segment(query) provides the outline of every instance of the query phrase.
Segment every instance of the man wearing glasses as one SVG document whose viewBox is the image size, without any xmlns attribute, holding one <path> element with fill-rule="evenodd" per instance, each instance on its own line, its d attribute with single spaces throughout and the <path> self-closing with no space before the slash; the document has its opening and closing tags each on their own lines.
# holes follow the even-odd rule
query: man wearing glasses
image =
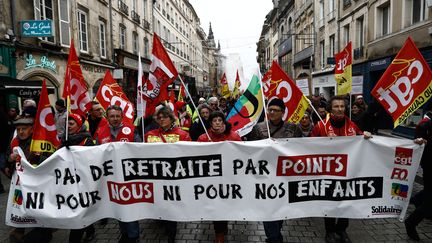
<svg viewBox="0 0 432 243">
<path fill-rule="evenodd" d="M 282 120 L 286 108 L 284 103 L 281 99 L 275 98 L 270 101 L 267 108 L 268 126 L 270 130 L 270 134 L 271 138 L 283 138 L 302 137 L 302 132 L 299 127 L 295 124 L 286 122 Z M 266 242 L 277 243 L 282 242 L 283 238 L 281 232 L 283 220 L 279 220 L 277 221 L 269 221 L 263 222 L 266 236 L 267 237 Z M 248 140 L 256 140 L 265 139 L 269 137 L 267 127 L 266 120 L 256 125 L 248 136 Z"/>
<path fill-rule="evenodd" d="M 99 102 L 95 101 L 92 101 L 92 107 L 89 112 L 88 119 L 90 133 L 93 139 L 94 139 L 99 135 L 97 135 L 101 128 L 102 128 L 108 125 L 108 121 L 106 119 L 103 115 L 103 109 Z"/>
</svg>

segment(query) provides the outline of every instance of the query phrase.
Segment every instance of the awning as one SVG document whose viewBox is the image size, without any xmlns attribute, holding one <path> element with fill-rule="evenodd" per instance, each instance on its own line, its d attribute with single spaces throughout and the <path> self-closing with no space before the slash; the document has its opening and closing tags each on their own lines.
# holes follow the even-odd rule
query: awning
<svg viewBox="0 0 432 243">
<path fill-rule="evenodd" d="M 24 81 L 8 77 L 4 77 L 0 76 L 0 93 L 5 94 L 13 94 L 22 97 L 34 97 L 39 96 L 41 91 L 42 85 L 42 81 L 38 80 L 35 81 L 29 80 Z M 55 94 L 56 91 L 56 87 L 50 86 L 47 85 L 47 89 L 49 94 Z"/>
</svg>

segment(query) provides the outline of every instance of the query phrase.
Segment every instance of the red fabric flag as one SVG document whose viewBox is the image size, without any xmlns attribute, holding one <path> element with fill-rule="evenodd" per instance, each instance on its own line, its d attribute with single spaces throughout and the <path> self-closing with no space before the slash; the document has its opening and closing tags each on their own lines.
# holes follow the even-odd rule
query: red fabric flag
<svg viewBox="0 0 432 243">
<path fill-rule="evenodd" d="M 153 102 L 157 100 L 159 101 L 168 100 L 167 87 L 178 77 L 178 73 L 169 56 L 156 33 L 154 33 L 153 41 L 152 58 L 148 80 L 147 79 L 145 83 L 143 89 L 143 95 L 146 100 Z"/>
<path fill-rule="evenodd" d="M 129 101 L 127 97 L 122 90 L 122 89 L 118 84 L 113 78 L 109 70 L 107 70 L 101 84 L 95 97 L 95 98 L 101 105 L 105 110 L 111 105 L 116 105 L 122 108 L 124 116 L 123 117 L 123 121 L 133 125 L 134 113 L 134 109 L 133 104 Z"/>
<path fill-rule="evenodd" d="M 335 78 L 337 85 L 337 94 L 340 95 L 346 94 L 351 92 L 352 90 L 352 45 L 350 41 L 345 48 L 339 53 L 336 53 L 335 56 L 336 67 L 335 68 Z"/>
<path fill-rule="evenodd" d="M 395 127 L 402 123 L 408 117 L 429 100 L 432 95 L 432 73 L 430 68 L 410 37 L 409 36 L 404 45 L 390 65 L 375 86 L 371 93 L 380 103 L 390 115 L 393 119 Z"/>
<path fill-rule="evenodd" d="M 184 84 L 180 84 L 179 92 L 178 97 L 178 99 L 176 100 L 180 101 L 184 101 L 184 97 L 186 97 L 185 88 L 183 85 Z"/>
<path fill-rule="evenodd" d="M 48 97 L 48 93 L 45 80 L 43 80 L 42 86 L 42 90 L 40 96 L 36 118 L 34 124 L 32 139 L 30 147 L 30 151 L 35 152 L 47 152 L 54 153 L 60 144 L 60 142 L 57 137 L 57 132 L 55 123 L 54 116 Z"/>
<path fill-rule="evenodd" d="M 297 87 L 295 83 L 282 69 L 277 62 L 273 61 L 272 65 L 269 71 L 264 75 L 262 80 L 263 84 L 263 88 L 264 94 L 267 98 L 269 102 L 274 98 L 278 98 L 284 101 L 286 108 L 283 118 L 286 121 L 297 123 L 301 120 L 308 106 L 307 98 L 303 95 L 302 91 Z"/>
<path fill-rule="evenodd" d="M 75 113 L 85 117 L 87 115 L 87 111 L 91 108 L 91 100 L 89 95 L 87 92 L 87 85 L 84 79 L 78 58 L 75 49 L 73 39 L 71 42 L 68 61 L 65 74 L 64 87 L 62 96 L 66 101 L 70 101 L 70 108 L 68 105 L 68 112 Z"/>
<path fill-rule="evenodd" d="M 221 96 L 225 98 L 231 97 L 230 96 L 230 92 L 227 80 L 225 73 L 223 73 L 223 74 L 220 81 L 222 87 L 221 88 Z"/>
<path fill-rule="evenodd" d="M 173 105 L 175 102 L 175 93 L 174 89 L 171 89 L 170 94 L 169 100 Z"/>
</svg>

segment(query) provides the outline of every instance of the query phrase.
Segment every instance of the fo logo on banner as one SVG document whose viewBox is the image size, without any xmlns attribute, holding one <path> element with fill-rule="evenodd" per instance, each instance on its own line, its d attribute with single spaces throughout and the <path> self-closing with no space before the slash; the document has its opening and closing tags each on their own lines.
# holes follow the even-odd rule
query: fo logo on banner
<svg viewBox="0 0 432 243">
<path fill-rule="evenodd" d="M 395 153 L 395 157 L 394 162 L 395 164 L 411 166 L 412 161 L 413 149 L 406 148 L 400 147 L 396 147 Z"/>
<path fill-rule="evenodd" d="M 23 198 L 22 191 L 18 189 L 15 189 L 13 199 L 13 204 L 17 206 L 21 206 L 23 201 Z"/>
</svg>

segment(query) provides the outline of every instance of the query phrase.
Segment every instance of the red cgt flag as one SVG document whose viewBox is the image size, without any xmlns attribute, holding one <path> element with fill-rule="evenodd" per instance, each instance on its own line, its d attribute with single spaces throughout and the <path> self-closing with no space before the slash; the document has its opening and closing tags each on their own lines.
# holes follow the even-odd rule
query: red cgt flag
<svg viewBox="0 0 432 243">
<path fill-rule="evenodd" d="M 101 105 L 105 110 L 111 105 L 116 105 L 122 108 L 124 116 L 122 120 L 130 124 L 133 124 L 134 114 L 134 109 L 133 104 L 129 101 L 127 97 L 122 90 L 122 89 L 118 84 L 113 78 L 109 70 L 107 70 L 101 84 L 95 97 L 95 98 Z"/>
<path fill-rule="evenodd" d="M 148 81 L 147 79 L 143 88 L 143 95 L 146 100 L 154 101 L 157 100 L 161 101 L 168 99 L 168 95 L 167 88 L 177 77 L 178 73 L 169 56 L 156 33 L 154 33 L 152 55 L 152 59 L 150 67 Z"/>
<path fill-rule="evenodd" d="M 412 40 L 409 36 L 404 45 L 378 82 L 371 93 L 380 103 L 390 115 L 393 119 L 395 127 L 401 124 L 409 116 L 413 113 L 420 107 L 427 102 L 432 95 L 432 74 L 431 70 Z"/>
<path fill-rule="evenodd" d="M 35 152 L 45 152 L 54 153 L 60 144 L 60 142 L 57 137 L 57 132 L 55 123 L 54 119 L 54 115 L 52 111 L 48 96 L 48 93 L 45 80 L 43 80 L 39 103 L 33 131 L 32 139 L 30 147 L 30 151 Z"/>
<path fill-rule="evenodd" d="M 79 61 L 75 49 L 73 40 L 72 39 L 69 52 L 69 56 L 65 74 L 64 87 L 62 97 L 67 101 L 68 107 L 68 112 L 76 113 L 86 118 L 87 111 L 91 108 L 91 100 L 89 95 L 87 92 L 87 86 L 83 76 Z"/>
<path fill-rule="evenodd" d="M 297 87 L 295 83 L 282 69 L 277 62 L 273 61 L 272 65 L 269 71 L 262 77 L 264 96 L 270 101 L 275 98 L 278 98 L 284 101 L 286 108 L 285 113 L 282 119 L 289 122 L 298 123 L 303 116 L 308 106 L 307 98 L 303 95 L 302 91 Z"/>
</svg>

